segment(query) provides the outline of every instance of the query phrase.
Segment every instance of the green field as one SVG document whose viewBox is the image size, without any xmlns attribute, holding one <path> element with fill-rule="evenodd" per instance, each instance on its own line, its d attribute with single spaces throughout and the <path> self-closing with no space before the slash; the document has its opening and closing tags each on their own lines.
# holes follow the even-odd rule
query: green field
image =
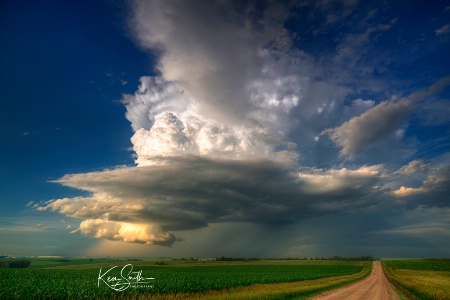
<svg viewBox="0 0 450 300">
<path fill-rule="evenodd" d="M 105 261 L 82 259 L 71 259 L 65 262 L 52 259 L 31 259 L 32 263 L 29 268 L 24 269 L 4 268 L 0 269 L 0 299 L 82 299 L 101 298 L 108 299 L 120 297 L 145 298 L 151 298 L 163 295 L 192 295 L 205 292 L 230 290 L 260 284 L 272 284 L 310 280 L 328 277 L 349 275 L 361 273 L 364 263 L 360 262 L 340 261 L 267 260 L 260 260 L 244 262 L 202 261 L 176 261 L 168 260 L 160 262 L 154 261 L 139 261 L 113 260 Z M 155 278 L 150 283 L 142 288 L 128 288 L 120 292 L 111 289 L 104 281 L 100 280 L 100 288 L 98 282 L 100 268 L 105 272 L 113 266 L 119 266 L 110 273 L 120 270 L 127 263 L 133 264 L 133 271 L 142 271 L 142 276 Z"/>
<path fill-rule="evenodd" d="M 405 291 L 405 293 L 417 299 L 433 300 L 450 299 L 450 259 L 400 259 L 398 260 L 384 260 L 382 261 L 385 272 L 389 279 Z"/>
</svg>

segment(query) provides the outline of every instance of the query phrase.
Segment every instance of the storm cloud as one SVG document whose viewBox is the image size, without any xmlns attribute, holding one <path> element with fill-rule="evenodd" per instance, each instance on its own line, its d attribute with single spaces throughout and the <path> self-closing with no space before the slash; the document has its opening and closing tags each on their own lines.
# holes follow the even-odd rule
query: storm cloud
<svg viewBox="0 0 450 300">
<path fill-rule="evenodd" d="M 99 238 L 151 244 L 169 245 L 178 240 L 171 232 L 202 228 L 214 223 L 237 222 L 245 222 L 271 226 L 284 226 L 324 214 L 353 211 L 378 210 L 396 207 L 404 202 L 396 202 L 396 198 L 402 198 L 420 193 L 427 193 L 428 199 L 418 199 L 408 205 L 442 206 L 442 202 L 433 199 L 434 194 L 448 192 L 447 184 L 450 179 L 447 168 L 440 168 L 431 173 L 420 188 L 390 187 L 390 180 L 400 172 L 405 172 L 405 168 L 389 175 L 381 165 L 361 168 L 355 170 L 341 169 L 322 170 L 307 168 L 270 160 L 228 160 L 208 159 L 198 156 L 187 157 L 165 157 L 164 160 L 169 163 L 137 167 L 122 167 L 107 171 L 68 175 L 54 182 L 70 187 L 91 192 L 93 196 L 84 198 L 60 199 L 35 205 L 35 209 L 56 211 L 70 217 L 87 219 L 80 224 L 79 231 L 83 234 Z M 136 226 L 135 230 L 124 230 L 131 227 Z"/>
<path fill-rule="evenodd" d="M 298 36 L 286 28 L 286 23 L 296 17 L 290 8 L 311 8 L 327 21 L 322 25 L 328 28 L 353 11 L 358 3 L 337 4 L 342 14 L 324 14 L 330 7 L 327 1 L 314 3 L 310 1 L 282 4 L 275 1 L 132 1 L 129 25 L 136 44 L 157 56 L 155 76 L 141 76 L 138 90 L 121 98 L 133 131 L 131 139 L 136 166 L 120 166 L 103 171 L 66 175 L 52 182 L 87 192 L 90 196 L 56 199 L 36 204 L 34 208 L 40 211 L 51 211 L 82 220 L 75 231 L 94 238 L 152 245 L 172 246 L 196 230 L 227 224 L 235 227 L 259 226 L 268 232 L 297 228 L 291 235 L 301 232 L 306 243 L 297 247 L 319 243 L 312 236 L 317 233 L 327 237 L 326 229 L 304 229 L 328 217 L 330 224 L 338 219 L 346 230 L 357 231 L 342 215 L 355 217 L 360 235 L 395 235 L 400 233 L 399 225 L 380 222 L 369 225 L 358 214 L 387 215 L 394 211 L 405 216 L 421 208 L 439 216 L 434 208 L 450 206 L 444 198 L 449 192 L 449 156 L 445 153 L 422 159 L 415 157 L 414 138 L 406 138 L 408 127 L 418 108 L 431 97 L 437 97 L 450 83 L 449 77 L 430 80 L 420 89 L 409 90 L 399 97 L 394 90 L 384 91 L 390 85 L 378 81 L 364 55 L 372 36 L 381 35 L 395 26 L 395 19 L 375 24 L 368 15 L 357 34 L 342 36 L 333 52 L 318 58 L 314 51 L 303 50 Z M 255 231 L 243 233 L 241 238 L 250 242 Z M 382 147 L 389 157 L 376 153 Z M 353 71 L 343 68 L 344 63 L 354 67 Z M 365 92 L 373 84 L 373 94 Z M 367 83 L 360 78 L 367 74 Z"/>
</svg>

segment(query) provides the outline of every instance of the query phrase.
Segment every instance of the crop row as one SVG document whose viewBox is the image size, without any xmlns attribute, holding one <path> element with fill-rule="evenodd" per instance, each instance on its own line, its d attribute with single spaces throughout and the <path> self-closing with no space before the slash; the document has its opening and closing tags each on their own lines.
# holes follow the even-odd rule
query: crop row
<svg viewBox="0 0 450 300">
<path fill-rule="evenodd" d="M 450 259 L 394 259 L 392 260 L 383 260 L 383 265 L 392 269 L 400 269 L 421 270 L 445 271 L 450 271 Z"/>
<path fill-rule="evenodd" d="M 145 278 L 150 277 L 155 279 L 150 281 L 152 287 L 146 286 L 142 288 L 128 288 L 121 292 L 114 291 L 102 280 L 98 281 L 99 269 L 74 270 L 46 269 L 0 269 L 0 299 L 49 299 L 88 299 L 98 297 L 114 297 L 122 294 L 131 295 L 155 293 L 159 294 L 187 292 L 202 292 L 210 290 L 219 290 L 247 286 L 260 283 L 272 283 L 297 281 L 352 274 L 362 271 L 362 266 L 348 265 L 232 265 L 228 266 L 159 267 L 134 267 L 134 271 L 142 271 L 141 276 Z M 122 267 L 117 267 L 114 271 L 118 271 Z"/>
<path fill-rule="evenodd" d="M 399 286 L 408 294 L 416 299 L 431 300 L 445 300 L 450 299 L 450 260 L 440 259 L 404 259 L 402 260 L 384 260 L 383 262 L 384 270 L 389 279 Z"/>
</svg>

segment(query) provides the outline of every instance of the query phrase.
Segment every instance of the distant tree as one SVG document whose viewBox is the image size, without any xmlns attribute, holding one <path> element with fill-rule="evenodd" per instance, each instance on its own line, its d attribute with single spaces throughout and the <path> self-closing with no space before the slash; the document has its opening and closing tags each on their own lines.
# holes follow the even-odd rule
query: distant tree
<svg viewBox="0 0 450 300">
<path fill-rule="evenodd" d="M 259 260 L 259 258 L 241 258 L 227 257 L 221 256 L 223 257 L 215 258 L 216 261 L 250 261 Z"/>
<path fill-rule="evenodd" d="M 10 266 L 10 262 L 8 261 L 0 261 L 0 268 L 9 268 Z"/>
<path fill-rule="evenodd" d="M 9 265 L 10 268 L 27 268 L 31 263 L 31 261 L 27 260 L 18 260 L 14 261 L 11 261 Z"/>
</svg>

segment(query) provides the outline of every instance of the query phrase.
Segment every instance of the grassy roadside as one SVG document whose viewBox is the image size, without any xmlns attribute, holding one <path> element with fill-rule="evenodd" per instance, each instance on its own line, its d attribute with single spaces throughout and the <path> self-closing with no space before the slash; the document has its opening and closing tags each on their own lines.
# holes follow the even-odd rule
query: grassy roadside
<svg viewBox="0 0 450 300">
<path fill-rule="evenodd" d="M 284 283 L 270 284 L 258 284 L 246 287 L 237 288 L 217 291 L 210 291 L 198 293 L 184 293 L 157 295 L 158 294 L 148 295 L 142 295 L 132 299 L 146 300 L 150 300 L 200 299 L 213 299 L 217 300 L 232 299 L 304 299 L 325 291 L 337 288 L 364 278 L 369 275 L 372 269 L 372 262 L 365 262 L 363 270 L 357 274 L 302 281 Z M 118 297 L 115 299 L 130 299 L 126 297 Z"/>
<path fill-rule="evenodd" d="M 383 268 L 385 273 L 388 278 L 397 288 L 401 290 L 405 299 L 443 300 L 450 299 L 450 289 L 448 288 L 450 285 L 450 260 L 436 260 L 414 259 L 410 259 L 406 260 L 382 260 Z"/>
<path fill-rule="evenodd" d="M 395 282 L 389 278 L 384 270 L 383 271 L 386 277 L 391 284 L 392 287 L 394 291 L 399 297 L 402 300 L 417 300 L 409 291 L 399 285 Z"/>
</svg>

